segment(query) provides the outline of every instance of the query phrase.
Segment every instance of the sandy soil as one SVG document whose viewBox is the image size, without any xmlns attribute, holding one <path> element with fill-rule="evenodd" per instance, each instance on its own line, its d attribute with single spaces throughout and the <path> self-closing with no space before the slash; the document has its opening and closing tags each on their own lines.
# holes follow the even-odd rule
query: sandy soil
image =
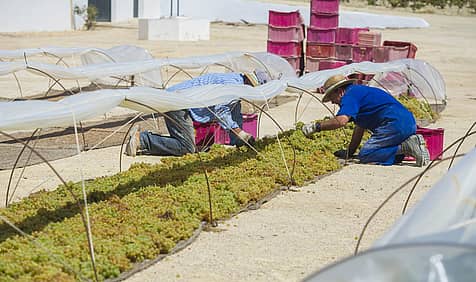
<svg viewBox="0 0 476 282">
<path fill-rule="evenodd" d="M 369 215 L 393 190 L 423 169 L 407 165 L 387 167 L 365 165 L 350 165 L 338 172 L 294 192 L 284 192 L 258 210 L 241 214 L 220 224 L 221 232 L 202 232 L 196 241 L 184 250 L 127 279 L 132 281 L 296 281 L 304 278 L 322 267 L 352 254 L 360 231 Z M 476 70 L 476 58 L 472 50 L 476 43 L 476 17 L 451 16 L 430 14 L 418 14 L 430 23 L 431 27 L 426 29 L 382 30 L 383 39 L 413 41 L 418 47 L 417 58 L 425 60 L 437 68 L 446 80 L 448 97 L 448 105 L 441 118 L 433 127 L 445 127 L 445 144 L 450 144 L 454 140 L 463 135 L 476 119 L 476 102 L 474 74 Z M 0 34 L 0 49 L 9 49 L 51 46 L 90 46 L 106 48 L 122 44 L 138 45 L 150 50 L 155 57 L 178 57 L 218 53 L 232 50 L 262 51 L 266 49 L 267 28 L 262 25 L 255 26 L 216 24 L 211 25 L 211 40 L 198 42 L 137 41 L 136 21 L 119 25 L 103 25 L 92 31 Z M 79 181 L 81 173 L 86 178 L 116 173 L 119 168 L 119 147 L 111 147 L 52 162 L 66 180 Z M 44 164 L 27 167 L 17 188 L 16 198 L 23 197 L 41 187 L 51 189 L 59 182 Z M 408 189 L 390 202 L 371 226 L 363 240 L 363 248 L 368 248 L 399 216 Z M 445 173 L 446 167 L 440 166 L 429 173 L 423 180 L 412 200 L 412 205 Z M 291 102 L 272 109 L 271 113 L 287 126 L 292 126 L 294 106 Z M 302 117 L 303 121 L 318 118 L 322 112 L 319 106 L 311 103 L 310 107 Z M 154 157 L 139 157 L 134 159 L 125 157 L 123 161 L 123 169 L 135 161 L 156 162 L 161 160 Z M 0 187 L 6 187 L 10 171 L 0 171 Z M 263 123 L 263 134 L 270 134 L 276 131 L 268 120 Z M 470 140 L 462 148 L 463 153 L 474 147 L 474 140 Z M 398 11 L 388 11 L 388 13 L 415 16 L 409 13 Z M 4 188 L 1 189 L 0 202 L 4 202 Z M 16 91 L 14 84 L 5 90 Z"/>
</svg>

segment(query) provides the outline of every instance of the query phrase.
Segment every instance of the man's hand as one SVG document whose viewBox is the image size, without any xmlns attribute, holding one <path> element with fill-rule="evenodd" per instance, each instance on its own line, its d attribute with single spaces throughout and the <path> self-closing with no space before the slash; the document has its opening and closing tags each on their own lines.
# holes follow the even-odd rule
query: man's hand
<svg viewBox="0 0 476 282">
<path fill-rule="evenodd" d="M 245 130 L 240 130 L 237 135 L 239 138 L 239 139 L 236 145 L 238 147 L 245 145 L 249 146 L 254 144 L 255 142 L 255 141 L 254 137 L 250 134 L 244 131 Z"/>
<path fill-rule="evenodd" d="M 303 125 L 302 129 L 301 129 L 304 134 L 306 137 L 310 137 L 314 132 L 318 132 L 321 130 L 321 126 L 320 123 L 316 122 L 313 122 Z"/>
</svg>

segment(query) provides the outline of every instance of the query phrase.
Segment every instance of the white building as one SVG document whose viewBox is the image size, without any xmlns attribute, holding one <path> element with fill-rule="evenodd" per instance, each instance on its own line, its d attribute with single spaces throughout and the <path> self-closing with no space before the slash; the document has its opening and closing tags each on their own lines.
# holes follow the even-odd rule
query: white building
<svg viewBox="0 0 476 282">
<path fill-rule="evenodd" d="M 98 8 L 99 14 L 97 18 L 98 21 L 116 22 L 129 20 L 134 17 L 155 18 L 160 18 L 159 1 L 155 0 L 16 0 L 14 1 L 0 0 L 0 32 L 18 32 L 41 31 L 61 31 L 74 29 L 75 25 L 73 10 L 75 6 L 83 7 L 89 5 L 94 5 Z"/>
</svg>

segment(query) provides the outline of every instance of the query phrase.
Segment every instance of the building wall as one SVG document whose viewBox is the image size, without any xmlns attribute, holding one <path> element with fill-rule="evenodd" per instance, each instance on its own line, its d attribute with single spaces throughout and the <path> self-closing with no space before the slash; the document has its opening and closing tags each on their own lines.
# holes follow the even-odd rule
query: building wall
<svg viewBox="0 0 476 282">
<path fill-rule="evenodd" d="M 138 3 L 138 17 L 141 18 L 160 18 L 160 1 L 154 0 L 139 0 Z"/>
<path fill-rule="evenodd" d="M 0 32 L 42 31 L 54 31 L 71 30 L 71 9 L 69 0 L 0 0 Z"/>
<path fill-rule="evenodd" d="M 133 0 L 111 0 L 111 22 L 127 21 L 133 18 Z"/>
</svg>

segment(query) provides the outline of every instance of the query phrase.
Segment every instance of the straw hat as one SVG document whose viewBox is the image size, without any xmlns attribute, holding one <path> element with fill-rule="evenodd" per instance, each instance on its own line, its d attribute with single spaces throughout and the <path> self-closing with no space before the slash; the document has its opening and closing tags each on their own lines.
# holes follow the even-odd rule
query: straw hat
<svg viewBox="0 0 476 282">
<path fill-rule="evenodd" d="M 271 80 L 271 79 L 267 72 L 264 72 L 266 71 L 256 69 L 252 72 L 244 73 L 244 75 L 251 83 L 253 87 L 255 87 L 263 84 L 266 83 Z"/>
<path fill-rule="evenodd" d="M 338 89 L 349 84 L 351 84 L 356 80 L 352 79 L 348 79 L 344 76 L 339 74 L 329 77 L 324 84 L 323 88 L 324 90 L 324 95 L 322 99 L 322 102 L 329 102 L 336 91 Z"/>
</svg>

